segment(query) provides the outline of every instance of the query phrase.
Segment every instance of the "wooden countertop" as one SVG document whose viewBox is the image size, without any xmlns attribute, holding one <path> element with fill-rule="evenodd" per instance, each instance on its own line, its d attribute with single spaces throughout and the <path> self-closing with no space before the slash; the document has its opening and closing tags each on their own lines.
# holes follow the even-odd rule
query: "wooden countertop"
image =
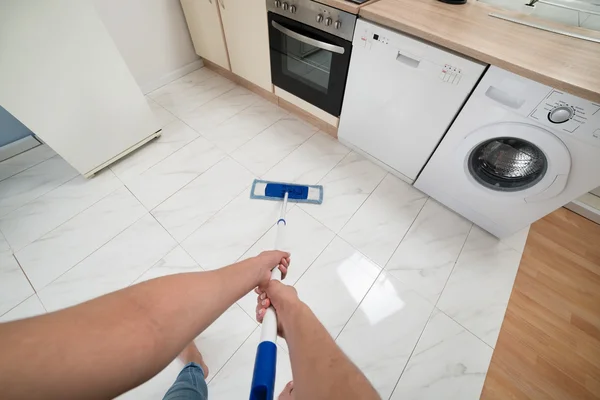
<svg viewBox="0 0 600 400">
<path fill-rule="evenodd" d="M 354 14 L 358 14 L 361 8 L 379 1 L 380 0 L 371 0 L 359 5 L 350 1 L 344 0 L 316 0 L 317 2 L 334 7 L 341 10 Z"/>
<path fill-rule="evenodd" d="M 435 0 L 381 0 L 360 9 L 359 15 L 368 20 L 421 38 L 484 62 L 491 64 L 544 84 L 583 98 L 600 103 L 600 44 L 548 32 L 488 16 L 489 12 L 498 12 L 509 16 L 509 12 L 472 0 L 463 5 L 451 5 Z M 597 32 L 585 30 L 591 36 L 600 37 Z M 581 28 L 571 28 L 582 32 Z M 552 23 L 544 22 L 547 26 Z"/>
</svg>

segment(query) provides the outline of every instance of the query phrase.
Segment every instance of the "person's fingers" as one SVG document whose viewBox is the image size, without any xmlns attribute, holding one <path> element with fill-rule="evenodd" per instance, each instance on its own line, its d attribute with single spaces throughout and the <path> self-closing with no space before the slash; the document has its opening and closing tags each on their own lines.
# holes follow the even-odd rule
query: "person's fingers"
<svg viewBox="0 0 600 400">
<path fill-rule="evenodd" d="M 283 391 L 291 394 L 291 391 L 292 393 L 294 387 L 293 382 L 294 381 L 291 381 L 287 383 Z"/>
<path fill-rule="evenodd" d="M 261 309 L 257 312 L 256 317 L 256 318 L 259 323 L 262 323 L 264 316 L 265 309 Z"/>
<path fill-rule="evenodd" d="M 288 266 L 289 268 L 289 260 L 285 258 L 282 258 L 281 262 L 281 266 L 282 265 L 287 268 Z"/>
<path fill-rule="evenodd" d="M 279 265 L 279 269 L 281 272 L 281 279 L 285 279 L 286 276 L 288 271 L 287 267 L 283 266 L 284 265 Z"/>
<path fill-rule="evenodd" d="M 254 289 L 255 293 L 256 293 L 260 295 L 260 294 L 264 293 L 264 289 L 263 291 L 260 287 L 257 287 Z"/>
</svg>

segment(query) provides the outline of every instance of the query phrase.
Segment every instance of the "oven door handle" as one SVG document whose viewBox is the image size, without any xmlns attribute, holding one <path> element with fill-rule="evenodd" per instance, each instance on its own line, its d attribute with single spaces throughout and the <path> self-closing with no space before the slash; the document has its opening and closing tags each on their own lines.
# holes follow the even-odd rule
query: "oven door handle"
<svg viewBox="0 0 600 400">
<path fill-rule="evenodd" d="M 333 52 L 339 54 L 344 54 L 345 50 L 344 48 L 339 46 L 317 40 L 303 35 L 293 31 L 281 25 L 275 21 L 272 21 L 272 26 L 279 31 L 284 34 L 290 37 L 299 41 L 313 46 L 321 49 Z"/>
</svg>

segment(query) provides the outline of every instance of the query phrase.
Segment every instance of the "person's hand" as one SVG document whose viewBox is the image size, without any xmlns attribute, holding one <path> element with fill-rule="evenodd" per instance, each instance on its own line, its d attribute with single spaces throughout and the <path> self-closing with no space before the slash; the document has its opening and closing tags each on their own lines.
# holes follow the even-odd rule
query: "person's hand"
<svg viewBox="0 0 600 400">
<path fill-rule="evenodd" d="M 267 308 L 272 305 L 275 309 L 278 316 L 277 320 L 278 324 L 278 333 L 281 337 L 285 337 L 282 325 L 282 320 L 281 316 L 286 313 L 292 312 L 294 306 L 300 303 L 296 290 L 293 286 L 286 285 L 278 281 L 275 280 L 269 281 L 267 287 L 259 287 L 254 290 L 258 295 L 257 299 L 256 314 L 257 321 L 261 323 L 263 319 Z"/>
<path fill-rule="evenodd" d="M 287 273 L 290 262 L 290 253 L 274 250 L 272 251 L 265 251 L 256 256 L 257 265 L 259 269 L 257 286 L 264 287 L 269 281 L 271 277 L 271 271 L 277 267 L 281 272 L 281 279 L 284 279 Z"/>
</svg>

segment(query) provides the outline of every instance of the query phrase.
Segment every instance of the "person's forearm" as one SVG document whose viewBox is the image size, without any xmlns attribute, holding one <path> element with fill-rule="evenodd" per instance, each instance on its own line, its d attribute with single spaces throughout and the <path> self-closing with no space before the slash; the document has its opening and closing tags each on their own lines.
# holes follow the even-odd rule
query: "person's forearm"
<svg viewBox="0 0 600 400">
<path fill-rule="evenodd" d="M 289 348 L 294 382 L 294 396 L 295 400 L 342 399 L 346 400 L 353 399 L 380 399 L 378 394 L 364 376 L 339 348 L 326 330 L 309 308 L 302 301 L 288 306 L 294 309 L 278 311 Z"/>
<path fill-rule="evenodd" d="M 254 258 L 214 271 L 173 275 L 144 282 L 67 309 L 39 317 L 0 325 L 0 398 L 111 398 L 147 380 L 171 362 L 184 347 L 236 301 L 257 285 L 259 271 Z"/>
</svg>

